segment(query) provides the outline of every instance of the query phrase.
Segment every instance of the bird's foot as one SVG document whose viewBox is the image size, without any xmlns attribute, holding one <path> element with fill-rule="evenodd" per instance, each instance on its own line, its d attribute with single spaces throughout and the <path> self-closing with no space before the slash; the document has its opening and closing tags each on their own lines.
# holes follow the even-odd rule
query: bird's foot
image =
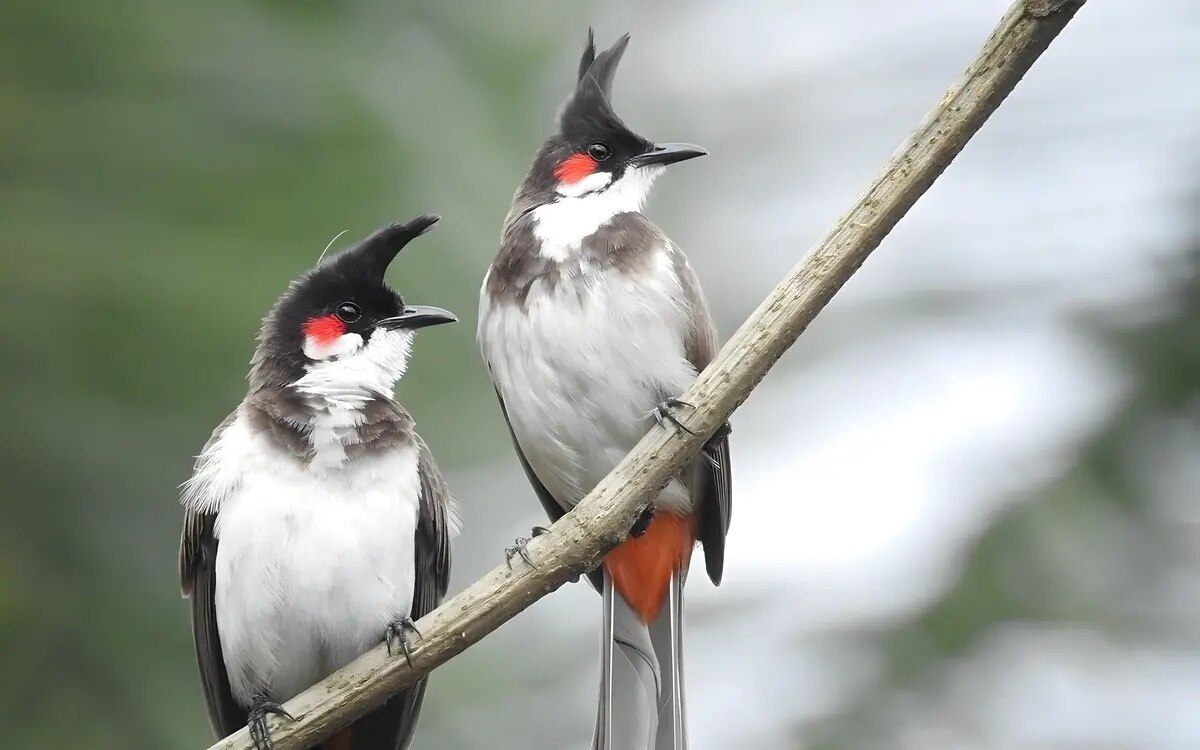
<svg viewBox="0 0 1200 750">
<path fill-rule="evenodd" d="M 408 633 L 414 633 L 418 637 L 423 637 L 410 616 L 405 616 L 387 625 L 383 639 L 389 655 L 393 654 L 393 642 L 398 650 L 403 653 L 409 666 L 412 667 L 411 656 L 412 642 Z"/>
<path fill-rule="evenodd" d="M 674 410 L 680 407 L 696 408 L 691 404 L 678 398 L 672 397 L 660 403 L 648 416 L 652 416 L 655 419 L 659 426 L 665 428 L 668 421 L 679 429 L 691 435 L 697 434 L 685 425 L 675 414 Z"/>
<path fill-rule="evenodd" d="M 248 727 L 251 739 L 257 750 L 273 750 L 274 746 L 268 723 L 268 716 L 273 714 L 295 722 L 295 718 L 278 703 L 263 699 L 256 702 L 248 713 Z"/>
<path fill-rule="evenodd" d="M 547 528 L 539 526 L 534 526 L 531 532 L 531 537 L 519 537 L 515 540 L 513 545 L 505 549 L 506 563 L 511 570 L 513 558 L 519 556 L 523 560 L 531 567 L 537 567 L 527 550 L 527 546 L 533 537 L 539 536 L 549 532 Z"/>
<path fill-rule="evenodd" d="M 655 509 L 652 505 L 646 507 L 635 522 L 628 535 L 635 538 L 643 536 L 646 532 L 655 514 Z"/>
</svg>

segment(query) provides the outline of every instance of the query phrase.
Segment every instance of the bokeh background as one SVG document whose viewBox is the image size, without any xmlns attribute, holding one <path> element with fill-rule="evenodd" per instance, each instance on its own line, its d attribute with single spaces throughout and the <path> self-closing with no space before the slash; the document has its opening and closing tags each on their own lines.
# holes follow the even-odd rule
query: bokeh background
<svg viewBox="0 0 1200 750">
<path fill-rule="evenodd" d="M 391 220 L 436 210 L 445 222 L 396 266 L 391 280 L 411 298 L 458 310 L 464 323 L 423 335 L 400 391 L 468 513 L 451 588 L 459 589 L 502 559 L 502 549 L 541 517 L 513 455 L 473 342 L 476 296 L 512 192 L 569 88 L 588 23 L 606 44 L 628 29 L 634 36 L 616 85 L 616 109 L 648 137 L 701 143 L 713 153 L 662 178 L 648 211 L 693 258 L 726 337 L 851 200 L 977 49 L 1005 8 L 1005 0 L 709 3 L 240 2 L 4 2 L 0 10 L 0 373 L 0 746 L 8 748 L 198 748 L 210 744 L 175 567 L 179 520 L 176 489 L 211 428 L 239 401 L 260 315 L 341 230 L 344 244 Z M 978 136 L 735 416 L 736 509 L 723 588 L 690 583 L 688 684 L 695 748 L 1195 750 L 1200 743 L 1200 7 L 1193 0 L 1159 0 L 1151 13 L 1137 3 L 1091 2 Z M 583 748 L 592 728 L 599 599 L 578 584 L 562 589 L 435 674 L 417 748 Z"/>
</svg>

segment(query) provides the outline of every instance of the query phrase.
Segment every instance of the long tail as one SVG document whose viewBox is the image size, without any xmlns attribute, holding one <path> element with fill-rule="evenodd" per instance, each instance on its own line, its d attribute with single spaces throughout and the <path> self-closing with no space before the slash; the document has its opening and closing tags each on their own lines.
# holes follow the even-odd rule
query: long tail
<svg viewBox="0 0 1200 750">
<path fill-rule="evenodd" d="M 602 665 L 597 721 L 593 742 L 593 750 L 684 750 L 688 747 L 683 674 L 683 579 L 691 542 L 690 529 L 687 524 L 660 523 L 657 517 L 645 539 L 636 540 L 635 544 L 653 544 L 660 548 L 668 535 L 678 553 L 670 553 L 667 566 L 647 565 L 645 549 L 632 551 L 636 568 L 631 568 L 630 555 L 609 557 L 605 562 L 601 643 Z M 642 596 L 648 588 L 656 592 L 652 601 Z M 636 584 L 630 584 L 631 569 L 638 574 Z M 673 538 L 679 532 L 678 545 Z"/>
<path fill-rule="evenodd" d="M 672 576 L 669 596 L 658 618 L 648 625 L 643 623 L 619 594 L 614 591 L 610 577 L 606 575 L 604 590 L 604 620 L 601 637 L 602 662 L 599 706 L 593 745 L 594 750 L 685 750 L 688 746 L 684 693 L 682 627 L 682 581 L 679 575 Z"/>
<path fill-rule="evenodd" d="M 663 672 L 667 677 L 659 703 L 659 722 L 656 750 L 684 750 L 688 747 L 686 715 L 684 693 L 683 624 L 683 578 L 681 572 L 672 577 L 668 600 L 660 617 L 650 625 L 651 638 Z"/>
</svg>

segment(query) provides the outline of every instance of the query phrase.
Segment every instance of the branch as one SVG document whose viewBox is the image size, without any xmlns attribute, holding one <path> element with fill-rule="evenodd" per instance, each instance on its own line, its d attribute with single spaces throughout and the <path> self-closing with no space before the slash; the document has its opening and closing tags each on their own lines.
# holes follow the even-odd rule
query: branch
<svg viewBox="0 0 1200 750">
<path fill-rule="evenodd" d="M 271 719 L 274 744 L 279 750 L 306 747 L 322 740 L 476 642 L 536 601 L 583 571 L 594 569 L 607 551 L 623 540 L 643 507 L 699 451 L 705 439 L 741 404 L 774 364 L 967 143 L 1086 0 L 1016 0 L 973 61 L 891 159 L 876 180 L 745 322 L 681 398 L 699 407 L 685 419 L 699 435 L 653 428 L 636 447 L 580 504 L 527 546 L 537 567 L 529 567 L 515 557 L 512 570 L 503 564 L 420 620 L 418 626 L 423 636 L 412 653 L 412 666 L 378 646 L 285 705 L 297 721 Z M 245 728 L 214 745 L 209 750 L 254 750 Z"/>
</svg>

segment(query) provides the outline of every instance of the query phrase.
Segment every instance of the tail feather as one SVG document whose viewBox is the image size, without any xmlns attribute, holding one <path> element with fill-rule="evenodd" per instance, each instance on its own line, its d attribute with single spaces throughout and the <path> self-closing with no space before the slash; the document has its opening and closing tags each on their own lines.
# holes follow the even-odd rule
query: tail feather
<svg viewBox="0 0 1200 750">
<path fill-rule="evenodd" d="M 593 750 L 686 750 L 687 744 L 684 704 L 682 642 L 682 576 L 678 573 L 672 576 L 664 606 L 654 620 L 647 624 L 614 589 L 612 579 L 606 572 L 604 578 L 604 618 L 601 636 L 602 666 L 596 730 L 593 737 Z"/>
<path fill-rule="evenodd" d="M 394 696 L 382 705 L 362 717 L 346 730 L 347 750 L 406 750 L 411 744 L 415 731 L 428 679 L 423 679 Z M 335 745 L 325 750 L 341 750 L 341 746 Z"/>
<path fill-rule="evenodd" d="M 661 615 L 650 626 L 650 635 L 664 678 L 660 691 L 658 706 L 659 719 L 656 750 L 685 750 L 688 746 L 684 693 L 683 656 L 683 629 L 682 625 L 683 607 L 683 584 L 682 575 L 672 575 L 667 599 Z"/>
<path fill-rule="evenodd" d="M 612 726 L 614 652 L 614 584 L 611 577 L 601 571 L 602 582 L 600 589 L 602 597 L 601 660 L 601 680 L 599 696 L 597 721 L 593 741 L 594 749 L 608 748 L 611 744 Z"/>
</svg>

